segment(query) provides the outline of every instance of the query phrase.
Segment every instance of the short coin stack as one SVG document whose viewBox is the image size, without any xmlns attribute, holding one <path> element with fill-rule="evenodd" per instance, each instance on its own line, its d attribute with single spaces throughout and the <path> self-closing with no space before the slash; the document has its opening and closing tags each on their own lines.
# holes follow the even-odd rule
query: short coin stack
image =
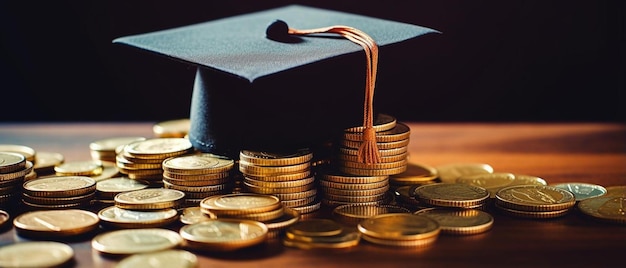
<svg viewBox="0 0 626 268">
<path fill-rule="evenodd" d="M 300 214 L 295 210 L 284 206 L 278 197 L 270 195 L 251 193 L 239 193 L 235 194 L 229 194 L 209 197 L 204 199 L 200 204 L 201 211 L 213 219 L 231 219 L 248 220 L 262 222 L 268 229 L 268 236 L 273 238 L 280 236 L 282 232 L 292 224 L 296 223 L 300 218 Z"/>
<path fill-rule="evenodd" d="M 487 212 L 475 209 L 463 209 L 441 208 L 426 208 L 414 212 L 414 214 L 426 216 L 433 219 L 439 223 L 441 229 L 441 233 L 445 234 L 460 235 L 471 235 L 485 232 L 491 229 L 494 222 L 493 217 Z"/>
<path fill-rule="evenodd" d="M 96 181 L 90 177 L 84 176 L 55 176 L 53 177 L 38 178 L 26 181 L 23 185 L 23 192 L 22 201 L 29 209 L 59 209 L 82 208 L 90 206 L 95 197 L 96 189 Z"/>
<path fill-rule="evenodd" d="M 285 246 L 304 249 L 327 248 L 331 249 L 348 248 L 358 245 L 360 238 L 359 232 L 354 231 L 350 231 L 331 219 L 307 219 L 299 222 L 288 228 L 282 241 Z"/>
<path fill-rule="evenodd" d="M 90 154 L 92 159 L 98 161 L 105 161 L 114 163 L 116 162 L 117 150 L 121 147 L 136 141 L 141 141 L 146 139 L 145 137 L 137 136 L 126 136 L 124 137 L 115 137 L 94 141 L 89 144 Z"/>
<path fill-rule="evenodd" d="M 210 196 L 231 193 L 234 186 L 233 179 L 231 175 L 231 171 L 234 166 L 234 160 L 227 157 L 206 153 L 178 156 L 169 158 L 163 161 L 162 165 L 163 171 L 163 183 L 165 188 L 178 190 L 185 193 L 186 203 L 194 205 L 198 205 L 202 199 Z"/>
<path fill-rule="evenodd" d="M 334 172 L 330 169 L 320 169 L 317 174 L 319 179 L 320 191 L 322 194 L 322 203 L 329 207 L 335 207 L 341 205 L 352 204 L 371 205 L 382 204 L 391 201 L 391 196 L 388 191 L 389 189 L 389 176 L 362 176 L 345 174 L 338 172 Z"/>
<path fill-rule="evenodd" d="M 115 195 L 125 192 L 143 189 L 150 187 L 148 183 L 144 181 L 131 179 L 126 177 L 116 177 L 98 181 L 96 184 L 96 199 L 100 204 L 109 205 L 114 204 L 114 199 Z"/>
<path fill-rule="evenodd" d="M 243 188 L 245 192 L 274 195 L 279 198 L 284 206 L 296 210 L 301 214 L 307 214 L 315 212 L 319 209 L 321 204 L 317 198 L 317 185 L 311 170 L 311 161 L 313 154 L 307 149 L 302 149 L 295 152 L 285 153 L 274 153 L 245 150 L 240 151 L 239 169 L 243 175 Z"/>
<path fill-rule="evenodd" d="M 410 128 L 405 124 L 398 122 L 394 117 L 383 114 L 378 114 L 374 127 L 376 134 L 376 142 L 380 156 L 380 162 L 368 164 L 359 161 L 358 156 L 358 152 L 363 142 L 363 127 L 355 127 L 349 128 L 344 131 L 343 139 L 340 142 L 340 147 L 335 160 L 333 160 L 333 165 L 343 172 L 349 174 L 363 176 L 386 176 L 403 173 L 407 168 L 408 160 L 408 149 L 410 133 Z"/>
<path fill-rule="evenodd" d="M 424 247 L 433 244 L 437 239 L 441 230 L 439 223 L 431 218 L 424 216 L 406 213 L 388 213 L 374 216 L 360 222 L 356 227 L 361 234 L 361 238 L 371 243 L 386 246 L 411 247 Z"/>
<path fill-rule="evenodd" d="M 167 158 L 184 155 L 193 152 L 193 147 L 188 139 L 180 138 L 153 138 L 134 142 L 124 146 L 120 153 L 116 157 L 116 164 L 121 173 L 125 174 L 132 179 L 139 179 L 147 181 L 153 185 L 158 186 L 163 186 L 163 175 L 162 162 Z"/>
<path fill-rule="evenodd" d="M 414 191 L 415 197 L 422 206 L 431 207 L 462 208 L 485 208 L 490 193 L 484 188 L 472 185 L 457 183 L 437 183 L 418 186 Z"/>
<path fill-rule="evenodd" d="M 518 217 L 540 219 L 560 217 L 568 213 L 576 204 L 575 196 L 569 191 L 557 187 L 542 185 L 519 185 L 502 188 L 495 194 L 495 207 L 504 213 Z"/>
<path fill-rule="evenodd" d="M 4 208 L 13 203 L 17 199 L 21 198 L 22 188 L 22 184 L 26 175 L 32 171 L 33 167 L 33 163 L 27 160 L 22 154 L 11 152 L 0 152 L 0 207 Z"/>
<path fill-rule="evenodd" d="M 178 209 L 184 201 L 184 195 L 181 191 L 161 188 L 144 188 L 136 190 L 122 192 L 115 195 L 114 200 L 114 205 L 103 208 L 98 212 L 98 216 L 104 226 L 113 229 L 124 228 L 131 229 L 163 227 L 178 220 Z"/>
</svg>

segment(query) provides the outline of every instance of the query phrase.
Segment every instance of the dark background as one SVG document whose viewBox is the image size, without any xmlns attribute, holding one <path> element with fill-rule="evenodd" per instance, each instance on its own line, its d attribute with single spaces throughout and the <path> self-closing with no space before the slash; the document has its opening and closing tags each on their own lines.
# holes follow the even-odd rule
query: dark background
<svg viewBox="0 0 626 268">
<path fill-rule="evenodd" d="M 626 122 L 625 94 L 626 30 L 624 1 L 540 1 L 502 0 L 346 1 L 128 1 L 0 1 L 0 68 L 1 106 L 0 121 L 156 121 L 188 117 L 191 91 L 195 69 L 187 65 L 111 44 L 114 38 L 186 25 L 296 3 L 410 23 L 439 30 L 443 34 L 421 37 L 407 45 L 398 47 L 400 52 L 380 56 L 387 66 L 395 66 L 393 72 L 379 72 L 375 108 L 405 121 L 607 121 Z"/>
</svg>

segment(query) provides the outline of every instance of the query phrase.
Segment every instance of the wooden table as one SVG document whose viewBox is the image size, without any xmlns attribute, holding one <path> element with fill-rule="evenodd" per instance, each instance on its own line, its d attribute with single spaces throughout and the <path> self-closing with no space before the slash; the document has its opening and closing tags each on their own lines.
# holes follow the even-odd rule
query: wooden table
<svg viewBox="0 0 626 268">
<path fill-rule="evenodd" d="M 469 236 L 440 235 L 437 241 L 429 247 L 420 249 L 383 247 L 362 241 L 358 246 L 347 250 L 304 250 L 284 247 L 278 241 L 271 241 L 256 247 L 232 253 L 197 253 L 202 267 L 442 267 L 492 267 L 496 266 L 535 267 L 599 267 L 622 266 L 626 249 L 626 225 L 604 223 L 584 217 L 579 211 L 572 211 L 561 218 L 538 220 L 517 218 L 492 211 L 495 221 L 493 228 L 486 233 Z M 410 161 L 432 165 L 465 162 L 490 164 L 496 172 L 510 172 L 543 177 L 548 183 L 571 182 L 585 182 L 608 186 L 626 185 L 626 124 L 612 123 L 409 123 L 411 130 Z M 88 144 L 96 140 L 118 136 L 153 136 L 151 122 L 129 123 L 0 123 L 0 144 L 19 144 L 29 146 L 36 150 L 62 153 L 67 161 L 90 159 Z M 103 257 L 90 248 L 90 238 L 68 242 L 76 252 L 74 267 L 113 267 L 118 260 Z M 14 229 L 9 228 L 0 234 L 0 246 L 26 240 L 15 233 Z"/>
</svg>

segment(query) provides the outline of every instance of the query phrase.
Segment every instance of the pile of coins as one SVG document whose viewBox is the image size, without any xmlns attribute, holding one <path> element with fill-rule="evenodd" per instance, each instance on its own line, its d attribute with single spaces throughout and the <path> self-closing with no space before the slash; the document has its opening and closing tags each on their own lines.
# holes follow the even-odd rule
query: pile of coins
<svg viewBox="0 0 626 268">
<path fill-rule="evenodd" d="M 311 161 L 313 154 L 307 149 L 302 149 L 292 153 L 278 153 L 260 152 L 248 150 L 243 150 L 240 152 L 239 169 L 243 175 L 243 188 L 245 192 L 273 195 L 279 198 L 283 206 L 294 209 L 303 215 L 310 214 L 319 210 L 321 203 L 317 198 L 317 185 L 315 182 L 315 178 L 311 170 Z"/>
<path fill-rule="evenodd" d="M 374 128 L 376 132 L 376 142 L 380 156 L 380 163 L 365 164 L 358 160 L 358 152 L 363 142 L 363 133 L 364 127 L 361 126 L 345 129 L 343 137 L 339 143 L 339 149 L 332 163 L 339 170 L 347 174 L 362 176 L 386 176 L 403 173 L 407 169 L 408 159 L 408 149 L 410 133 L 410 128 L 405 124 L 398 122 L 395 117 L 384 114 L 379 114 L 374 123 Z"/>
<path fill-rule="evenodd" d="M 501 211 L 507 214 L 519 217 L 540 219 L 560 217 L 568 213 L 576 204 L 576 199 L 572 192 L 557 187 L 541 185 L 517 185 L 503 188 L 498 191 L 495 196 L 495 207 Z"/>
<path fill-rule="evenodd" d="M 425 216 L 406 213 L 388 213 L 374 216 L 360 222 L 356 227 L 361 234 L 362 239 L 374 244 L 386 246 L 411 247 L 424 247 L 433 244 L 437 239 L 441 231 L 440 225 L 437 221 Z"/>
<path fill-rule="evenodd" d="M 198 205 L 202 199 L 210 196 L 230 193 L 234 186 L 234 181 L 231 175 L 231 171 L 234 167 L 235 161 L 227 157 L 206 153 L 201 153 L 197 154 L 187 155 L 172 157 L 164 160 L 162 164 L 163 172 L 163 183 L 165 188 L 178 190 L 185 193 L 186 202 L 191 205 Z"/>
<path fill-rule="evenodd" d="M 22 184 L 25 180 L 25 176 L 33 171 L 33 164 L 31 161 L 27 160 L 25 156 L 21 154 L 12 152 L 0 152 L 0 206 L 5 207 L 11 204 L 21 196 L 22 188 Z"/>
<path fill-rule="evenodd" d="M 153 138 L 134 142 L 123 146 L 122 150 L 116 157 L 116 164 L 120 172 L 127 175 L 130 179 L 138 179 L 148 181 L 151 185 L 158 186 L 163 186 L 163 175 L 162 162 L 168 158 L 188 154 L 194 151 L 193 147 L 188 139 L 180 138 Z"/>
<path fill-rule="evenodd" d="M 367 205 L 389 203 L 393 197 L 389 195 L 389 176 L 362 176 L 343 174 L 339 172 L 334 172 L 330 169 L 320 169 L 317 174 L 320 191 L 322 194 L 322 203 L 329 207 L 335 207 L 340 205 L 355 204 Z"/>
<path fill-rule="evenodd" d="M 267 229 L 268 235 L 270 238 L 279 237 L 286 228 L 295 223 L 300 219 L 300 214 L 297 210 L 290 208 L 284 206 L 278 197 L 271 195 L 251 193 L 236 193 L 216 196 L 205 198 L 200 204 L 201 212 L 213 219 L 234 219 L 256 221 L 263 223 Z"/>
<path fill-rule="evenodd" d="M 89 144 L 90 154 L 92 159 L 98 161 L 103 161 L 115 163 L 118 152 L 122 150 L 124 146 L 133 142 L 146 140 L 146 137 L 136 136 L 126 136 L 124 137 L 116 137 L 110 138 L 94 141 Z"/>
<path fill-rule="evenodd" d="M 84 176 L 54 176 L 50 177 L 37 178 L 26 181 L 23 185 L 23 191 L 22 202 L 27 208 L 36 210 L 41 209 L 58 209 L 85 208 L 90 206 L 95 197 L 96 189 L 96 181 L 90 177 Z"/>
<path fill-rule="evenodd" d="M 326 248 L 331 249 L 350 248 L 358 245 L 360 240 L 360 233 L 355 231 L 350 231 L 331 219 L 308 219 L 300 221 L 287 229 L 285 233 L 285 237 L 282 239 L 283 245 L 291 247 L 305 249 Z"/>
</svg>

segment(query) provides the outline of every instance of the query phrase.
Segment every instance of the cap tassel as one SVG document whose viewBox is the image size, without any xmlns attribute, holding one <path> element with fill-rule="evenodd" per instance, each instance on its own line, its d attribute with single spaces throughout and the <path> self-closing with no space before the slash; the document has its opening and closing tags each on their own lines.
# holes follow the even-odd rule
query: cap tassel
<svg viewBox="0 0 626 268">
<path fill-rule="evenodd" d="M 298 35 L 304 35 L 322 33 L 336 33 L 363 47 L 366 56 L 367 64 L 366 86 L 364 104 L 363 135 L 363 140 L 358 152 L 358 161 L 367 164 L 379 163 L 381 159 L 376 140 L 376 132 L 373 126 L 373 100 L 377 70 L 378 58 L 378 47 L 375 41 L 367 34 L 357 29 L 347 26 L 334 26 L 305 30 L 301 30 L 289 28 L 285 22 L 280 20 L 276 20 L 267 28 L 266 33 L 271 39 L 280 40 L 285 40 L 285 34 Z"/>
</svg>

